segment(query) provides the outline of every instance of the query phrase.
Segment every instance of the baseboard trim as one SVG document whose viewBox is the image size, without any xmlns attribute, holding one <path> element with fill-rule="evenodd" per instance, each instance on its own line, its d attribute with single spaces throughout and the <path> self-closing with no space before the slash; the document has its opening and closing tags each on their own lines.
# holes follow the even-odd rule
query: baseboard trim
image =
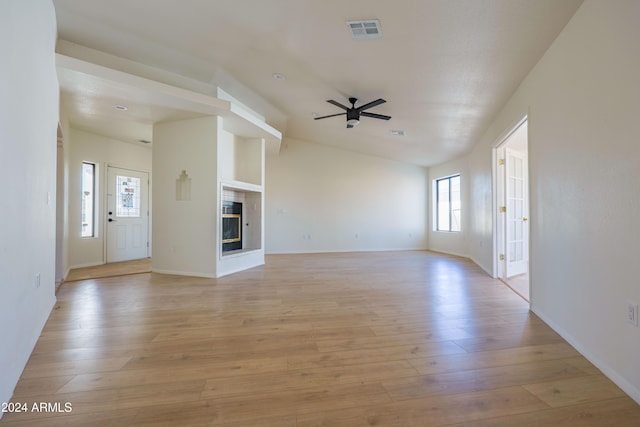
<svg viewBox="0 0 640 427">
<path fill-rule="evenodd" d="M 190 272 L 173 270 L 168 270 L 156 269 L 152 267 L 151 270 L 152 273 L 156 273 L 170 275 L 186 276 L 190 277 L 205 278 L 216 278 L 216 274 L 207 274 L 194 272 Z"/>
<path fill-rule="evenodd" d="M 468 255 L 455 252 L 442 250 L 432 249 L 426 249 L 430 252 L 441 254 L 454 256 L 471 260 L 471 259 Z"/>
<path fill-rule="evenodd" d="M 79 264 L 71 266 L 69 268 L 65 276 L 65 278 L 66 278 L 71 270 L 75 269 L 91 267 L 105 265 L 105 262 L 101 261 L 99 262 L 95 262 Z"/>
<path fill-rule="evenodd" d="M 474 258 L 470 257 L 469 259 L 472 261 L 479 267 L 487 274 L 491 277 L 493 278 L 497 278 L 493 276 L 493 272 L 487 269 L 480 263 Z"/>
<path fill-rule="evenodd" d="M 640 390 L 631 384 L 623 377 L 607 364 L 595 356 L 582 345 L 579 340 L 555 323 L 545 314 L 533 306 L 529 309 L 535 314 L 571 345 L 581 354 L 602 372 L 612 381 L 634 400 L 636 403 L 640 404 Z"/>
<path fill-rule="evenodd" d="M 343 253 L 357 253 L 380 252 L 420 251 L 431 251 L 426 248 L 396 248 L 374 249 L 369 249 L 363 248 L 361 249 L 350 249 L 328 250 L 310 250 L 288 251 L 265 251 L 265 255 L 285 255 L 308 254 L 320 254 Z"/>
</svg>

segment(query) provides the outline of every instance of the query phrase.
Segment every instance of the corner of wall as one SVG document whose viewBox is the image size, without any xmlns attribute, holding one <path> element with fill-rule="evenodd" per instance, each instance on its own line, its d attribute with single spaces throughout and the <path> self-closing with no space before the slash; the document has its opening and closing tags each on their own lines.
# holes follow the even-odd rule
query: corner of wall
<svg viewBox="0 0 640 427">
<path fill-rule="evenodd" d="M 14 389 L 55 303 L 55 245 L 56 207 L 52 197 L 56 192 L 57 134 L 59 115 L 59 88 L 56 76 L 54 55 L 56 36 L 55 8 L 50 2 L 0 2 L 0 40 L 9 41 L 12 49 L 3 49 L 3 65 L 0 69 L 0 81 L 7 83 L 3 85 L 3 103 L 17 107 L 3 109 L 2 155 L 0 159 L 0 179 L 6 183 L 20 182 L 20 185 L 7 185 L 2 198 L 20 209 L 6 209 L 0 227 L 0 239 L 3 247 L 12 249 L 3 252 L 0 268 L 2 280 L 2 297 L 0 301 L 0 323 L 3 327 L 0 357 L 0 402 L 10 402 Z"/>
</svg>

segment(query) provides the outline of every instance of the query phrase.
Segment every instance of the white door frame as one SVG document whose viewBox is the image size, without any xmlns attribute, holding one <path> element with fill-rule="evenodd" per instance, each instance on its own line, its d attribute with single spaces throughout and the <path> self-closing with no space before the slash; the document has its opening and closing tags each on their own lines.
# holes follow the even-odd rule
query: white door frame
<svg viewBox="0 0 640 427">
<path fill-rule="evenodd" d="M 503 227 L 505 235 L 503 251 L 505 255 L 505 279 L 528 272 L 528 259 L 529 245 L 528 218 L 529 214 L 528 199 L 528 152 L 511 148 L 509 142 L 510 138 L 504 146 L 504 172 L 505 182 L 503 198 L 503 206 L 507 206 L 506 213 L 500 216 L 504 222 Z M 513 254 L 508 246 L 511 242 L 517 243 L 521 242 L 522 253 L 518 261 L 510 257 L 518 257 L 518 250 Z M 512 162 L 521 162 L 520 174 L 517 168 L 509 170 Z M 519 180 L 523 184 L 518 196 L 517 187 L 514 183 Z M 522 237 L 518 239 L 517 229 Z M 519 209 L 515 207 L 519 204 Z"/>
<path fill-rule="evenodd" d="M 103 221 L 102 221 L 104 233 L 103 246 L 103 263 L 108 263 L 108 218 L 107 211 L 109 204 L 109 193 L 108 189 L 109 181 L 109 169 L 112 168 L 127 170 L 135 172 L 147 174 L 148 179 L 147 194 L 148 217 L 147 218 L 147 240 L 148 244 L 146 252 L 148 258 L 151 254 L 151 175 L 150 171 L 130 167 L 107 163 L 102 175 L 104 180 L 104 208 Z"/>
<path fill-rule="evenodd" d="M 500 167 L 498 163 L 500 159 L 499 152 L 503 149 L 506 142 L 518 128 L 528 121 L 528 115 L 524 115 L 495 142 L 492 151 L 492 175 L 493 197 L 492 205 L 493 217 L 493 245 L 494 251 L 493 256 L 494 260 L 493 271 L 493 278 L 505 278 L 506 272 L 504 261 L 500 260 L 500 254 L 505 254 L 504 241 L 504 222 L 499 209 L 502 205 L 499 199 L 504 187 L 504 182 L 499 169 Z M 530 247 L 530 232 L 527 238 L 527 247 Z M 529 193 L 527 188 L 527 198 Z"/>
</svg>

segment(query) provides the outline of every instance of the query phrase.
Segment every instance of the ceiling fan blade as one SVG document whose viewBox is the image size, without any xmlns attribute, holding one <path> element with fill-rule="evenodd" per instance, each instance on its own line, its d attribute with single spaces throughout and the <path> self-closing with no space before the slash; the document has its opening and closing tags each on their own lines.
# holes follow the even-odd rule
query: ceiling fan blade
<svg viewBox="0 0 640 427">
<path fill-rule="evenodd" d="M 361 111 L 361 112 L 367 109 L 369 109 L 376 106 L 386 102 L 384 99 L 380 99 L 373 101 L 358 107 L 357 106 L 357 110 Z"/>
<path fill-rule="evenodd" d="M 336 101 L 332 100 L 327 100 L 327 102 L 339 107 L 345 110 L 349 110 L 350 108 L 341 104 Z"/>
<path fill-rule="evenodd" d="M 344 115 L 348 114 L 345 112 L 346 113 L 341 113 L 329 115 L 319 117 L 315 117 L 314 120 L 317 120 L 332 117 Z"/>
<path fill-rule="evenodd" d="M 361 116 L 369 117 L 374 118 L 385 120 L 389 120 L 391 117 L 389 116 L 372 113 L 366 112 L 360 112 Z"/>
</svg>

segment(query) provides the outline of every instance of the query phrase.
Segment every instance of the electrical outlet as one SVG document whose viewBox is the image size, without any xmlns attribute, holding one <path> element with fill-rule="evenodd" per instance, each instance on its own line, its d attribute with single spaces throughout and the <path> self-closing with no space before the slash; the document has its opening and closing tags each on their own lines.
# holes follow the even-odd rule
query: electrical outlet
<svg viewBox="0 0 640 427">
<path fill-rule="evenodd" d="M 628 303 L 627 312 L 627 322 L 633 325 L 638 326 L 638 304 L 637 304 L 630 302 Z"/>
</svg>

